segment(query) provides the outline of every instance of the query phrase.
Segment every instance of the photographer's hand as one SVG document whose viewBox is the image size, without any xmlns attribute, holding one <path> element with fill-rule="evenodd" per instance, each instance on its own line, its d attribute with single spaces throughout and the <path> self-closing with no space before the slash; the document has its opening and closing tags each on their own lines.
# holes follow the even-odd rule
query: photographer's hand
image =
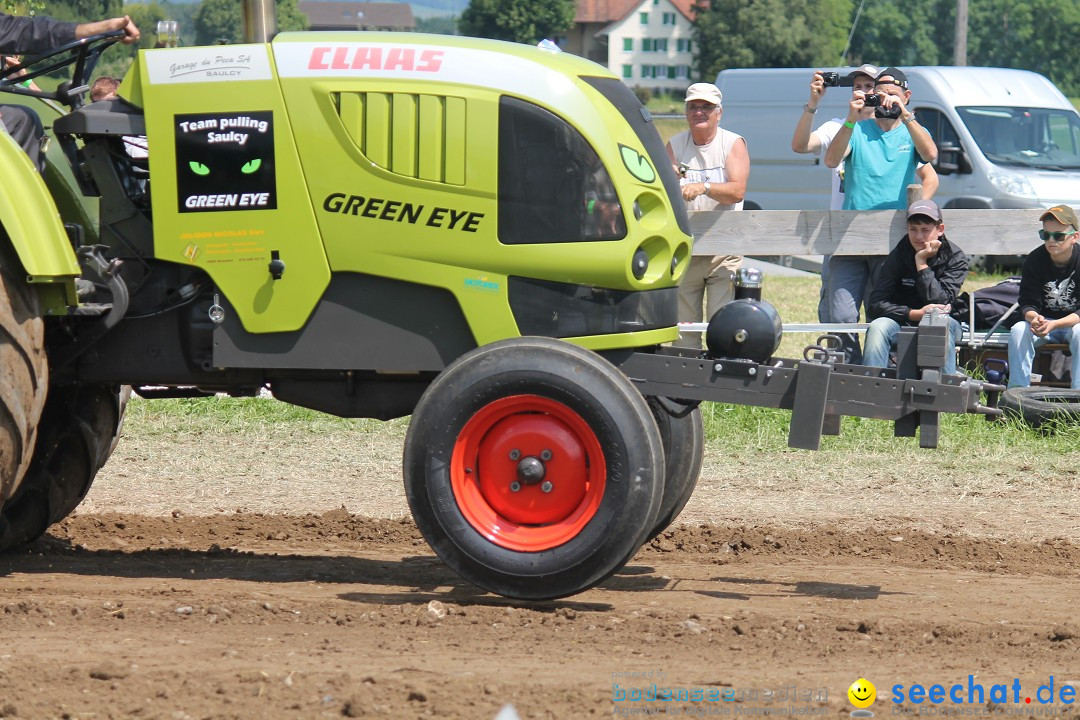
<svg viewBox="0 0 1080 720">
<path fill-rule="evenodd" d="M 881 106 L 887 108 L 898 107 L 900 111 L 900 116 L 905 116 L 908 112 L 902 98 L 900 96 L 884 93 L 880 95 L 882 96 Z"/>
<path fill-rule="evenodd" d="M 821 71 L 814 72 L 814 75 L 810 87 L 810 95 L 807 106 L 812 110 L 817 108 L 825 92 L 826 88 L 824 82 L 824 78 Z"/>
<path fill-rule="evenodd" d="M 849 106 L 849 112 L 846 121 L 854 123 L 859 121 L 863 110 L 865 106 L 865 93 L 861 91 L 854 91 Z"/>
</svg>

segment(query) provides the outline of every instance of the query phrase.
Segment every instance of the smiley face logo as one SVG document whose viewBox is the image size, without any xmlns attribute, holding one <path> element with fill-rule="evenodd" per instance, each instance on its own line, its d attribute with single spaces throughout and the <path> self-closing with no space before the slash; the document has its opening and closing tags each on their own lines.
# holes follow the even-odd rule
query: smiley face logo
<svg viewBox="0 0 1080 720">
<path fill-rule="evenodd" d="M 864 709 L 869 707 L 876 701 L 876 688 L 872 683 L 864 678 L 860 678 L 848 688 L 848 697 L 853 706 L 857 708 Z"/>
</svg>

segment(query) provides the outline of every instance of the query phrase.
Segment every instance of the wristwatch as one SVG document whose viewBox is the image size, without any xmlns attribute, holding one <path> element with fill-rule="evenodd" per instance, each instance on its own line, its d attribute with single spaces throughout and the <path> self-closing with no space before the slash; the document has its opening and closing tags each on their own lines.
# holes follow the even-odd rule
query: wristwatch
<svg viewBox="0 0 1080 720">
<path fill-rule="evenodd" d="M 711 184 L 709 182 L 705 182 L 704 185 L 704 193 L 707 197 L 708 196 L 711 188 Z"/>
</svg>

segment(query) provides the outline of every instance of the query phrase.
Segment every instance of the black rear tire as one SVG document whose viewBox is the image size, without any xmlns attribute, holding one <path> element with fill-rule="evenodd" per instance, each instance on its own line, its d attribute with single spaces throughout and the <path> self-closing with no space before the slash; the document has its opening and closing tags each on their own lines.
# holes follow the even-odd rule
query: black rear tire
<svg viewBox="0 0 1080 720">
<path fill-rule="evenodd" d="M 999 406 L 1007 416 L 1019 418 L 1033 428 L 1050 427 L 1054 422 L 1080 423 L 1080 390 L 1040 387 L 1009 388 L 1001 396 Z"/>
<path fill-rule="evenodd" d="M 623 374 L 596 354 L 559 340 L 529 337 L 501 341 L 476 349 L 456 360 L 430 385 L 413 413 L 404 448 L 405 491 L 415 521 L 434 551 L 460 576 L 486 590 L 509 597 L 534 600 L 558 598 L 583 591 L 610 576 L 640 547 L 655 523 L 663 492 L 663 448 L 653 416 L 643 397 Z M 554 487 L 544 490 L 539 478 L 550 480 Z M 524 475 L 526 463 L 539 475 Z"/>
<path fill-rule="evenodd" d="M 649 397 L 648 403 L 658 427 L 665 453 L 665 483 L 661 507 L 657 520 L 646 542 L 658 536 L 675 521 L 689 500 L 696 486 L 703 463 L 704 438 L 703 423 L 700 411 L 697 407 L 682 417 L 675 417 L 672 412 L 679 413 L 680 407 L 663 398 Z"/>
<path fill-rule="evenodd" d="M 51 391 L 41 420 L 33 458 L 20 488 L 0 513 L 0 551 L 7 550 L 33 541 L 45 533 L 49 526 L 68 516 L 85 497 L 97 473 L 110 456 L 118 438 L 130 392 L 127 386 L 88 385 L 84 386 L 54 387 Z"/>
<path fill-rule="evenodd" d="M 48 388 L 48 367 L 44 344 L 44 326 L 36 295 L 25 281 L 25 274 L 7 243 L 7 238 L 0 232 L 0 507 L 16 493 L 31 462 L 39 419 L 44 407 Z"/>
</svg>

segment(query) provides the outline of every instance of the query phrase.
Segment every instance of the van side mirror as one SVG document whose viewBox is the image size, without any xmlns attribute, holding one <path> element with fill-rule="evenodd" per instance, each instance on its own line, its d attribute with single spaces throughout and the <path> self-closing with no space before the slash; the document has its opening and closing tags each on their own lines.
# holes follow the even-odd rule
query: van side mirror
<svg viewBox="0 0 1080 720">
<path fill-rule="evenodd" d="M 951 142 L 943 142 L 938 145 L 938 157 L 934 165 L 936 171 L 941 175 L 946 175 L 955 173 L 970 174 L 972 170 L 970 163 L 961 147 Z"/>
</svg>

